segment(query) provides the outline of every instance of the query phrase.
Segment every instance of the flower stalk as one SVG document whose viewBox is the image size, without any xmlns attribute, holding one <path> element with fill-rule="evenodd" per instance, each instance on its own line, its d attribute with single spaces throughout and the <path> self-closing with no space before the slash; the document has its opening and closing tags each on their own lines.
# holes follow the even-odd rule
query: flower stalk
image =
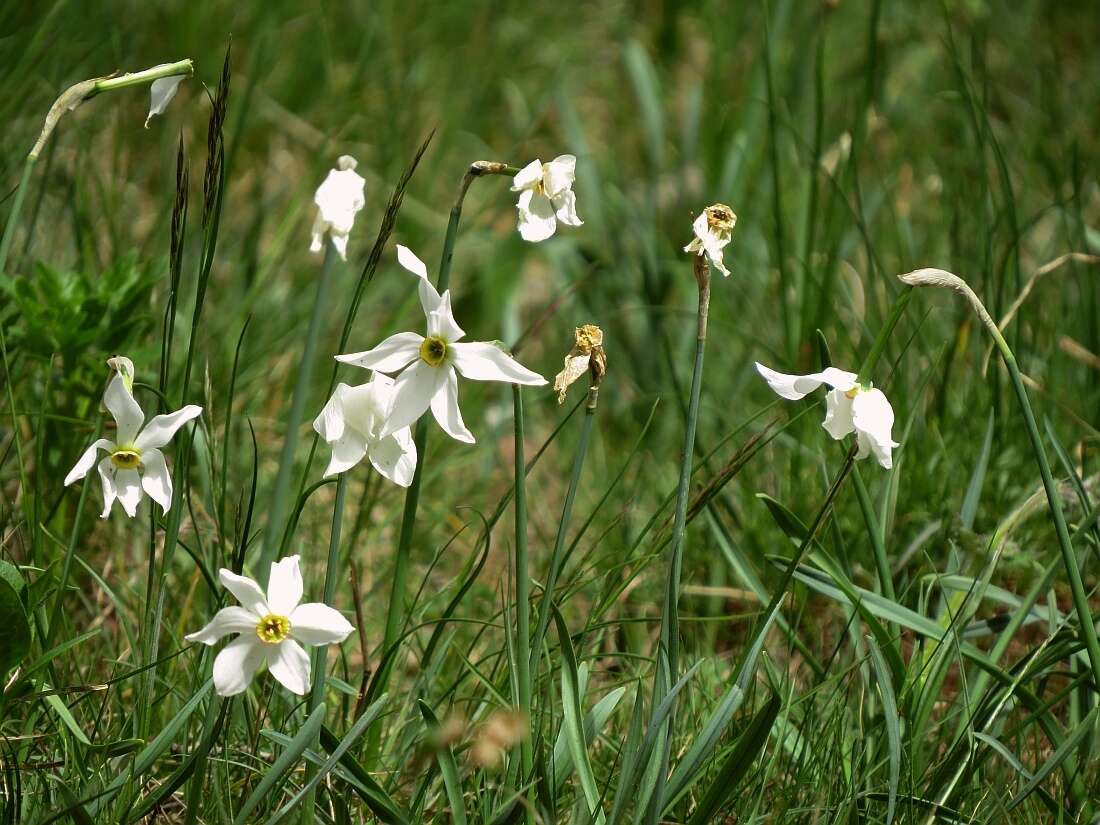
<svg viewBox="0 0 1100 825">
<path fill-rule="evenodd" d="M 398 640 L 404 620 L 404 604 L 409 556 L 418 505 L 422 475 L 426 452 L 427 420 L 422 417 L 416 424 L 414 432 L 414 445 L 418 458 L 412 481 L 406 494 L 392 578 L 391 596 L 388 605 L 383 647 L 383 654 Z M 450 271 L 464 200 L 469 187 L 475 179 L 489 175 L 513 175 L 519 170 L 501 162 L 487 161 L 476 161 L 468 167 L 461 181 L 456 199 L 451 209 L 435 288 L 441 293 L 449 288 Z"/>
<path fill-rule="evenodd" d="M 952 273 L 937 269 L 925 268 L 899 276 L 900 280 L 909 286 L 930 286 L 951 289 L 964 297 L 992 337 L 1006 367 L 1024 419 L 1026 431 L 1038 464 L 1045 494 L 1049 504 L 1064 568 L 1070 585 L 1073 604 L 1091 668 L 1094 685 L 1100 687 L 1100 643 L 1077 562 L 1059 494 L 1015 356 L 1004 337 L 981 301 L 967 283 Z"/>
<path fill-rule="evenodd" d="M 532 713 L 530 598 L 530 581 L 527 530 L 527 508 L 525 483 L 524 426 L 524 417 L 521 386 L 513 385 L 514 418 L 515 560 L 516 662 L 516 676 L 520 709 L 530 718 Z M 521 744 L 522 785 L 529 781 L 533 768 L 533 748 L 530 737 L 524 737 Z"/>
<path fill-rule="evenodd" d="M 339 565 L 342 523 L 347 486 L 348 473 L 341 473 L 338 480 L 326 567 L 326 575 L 322 601 L 330 606 L 335 600 Z M 308 703 L 308 713 L 313 713 L 323 702 L 326 680 L 326 672 L 325 661 L 327 653 L 325 647 L 318 647 L 313 650 L 312 661 L 313 683 Z M 306 825 L 313 822 L 316 791 L 315 787 L 309 790 L 303 802 L 301 822 Z M 306 770 L 306 783 L 317 772 L 317 767 L 312 763 L 307 761 Z M 314 745 L 319 748 L 319 735 Z"/>
<path fill-rule="evenodd" d="M 287 422 L 286 433 L 272 497 L 267 525 L 259 563 L 255 570 L 264 582 L 281 546 L 291 476 L 298 439 L 298 431 L 305 409 L 321 327 L 322 314 L 331 286 L 336 261 L 339 255 L 330 238 L 325 245 L 325 251 L 310 321 L 304 341 L 304 347 L 292 396 L 291 407 Z"/>
</svg>

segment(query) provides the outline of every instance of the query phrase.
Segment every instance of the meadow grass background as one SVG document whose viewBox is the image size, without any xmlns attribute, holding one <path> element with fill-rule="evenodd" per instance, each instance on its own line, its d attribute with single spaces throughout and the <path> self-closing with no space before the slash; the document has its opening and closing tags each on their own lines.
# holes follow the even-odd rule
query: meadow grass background
<svg viewBox="0 0 1100 825">
<path fill-rule="evenodd" d="M 436 271 L 449 209 L 468 163 L 576 154 L 579 227 L 534 247 L 518 238 L 507 178 L 476 180 L 467 197 L 451 281 L 458 318 L 474 340 L 504 339 L 531 368 L 552 376 L 582 322 L 603 327 L 609 365 L 568 538 L 576 540 L 556 593 L 579 662 L 584 713 L 604 702 L 589 758 L 608 814 L 648 707 L 694 341 L 695 286 L 685 245 L 694 215 L 714 200 L 730 204 L 740 219 L 725 257 L 734 277 L 715 280 L 680 603 L 683 666 L 702 662 L 680 695 L 670 754 L 681 763 L 736 675 L 759 616 L 846 455 L 820 428 L 821 405 L 778 402 L 752 369 L 754 359 L 791 373 L 817 370 L 824 359 L 857 370 L 902 288 L 895 275 L 929 265 L 963 276 L 1000 319 L 1041 267 L 1069 252 L 1086 253 L 1041 276 L 1005 332 L 1022 366 L 1066 506 L 1087 588 L 1096 587 L 1100 333 L 1098 148 L 1100 15 L 1087 3 L 1016 2 L 432 4 L 247 4 L 216 1 L 199 4 L 6 4 L 0 11 L 0 195 L 10 195 L 48 107 L 63 87 L 85 78 L 191 57 L 197 69 L 163 116 L 141 129 L 149 97 L 143 88 L 100 95 L 65 117 L 36 168 L 0 292 L 7 360 L 0 438 L 0 556 L 22 568 L 35 637 L 0 706 L 3 822 L 234 821 L 242 802 L 271 777 L 248 821 L 267 822 L 303 785 L 304 760 L 283 777 L 270 769 L 306 716 L 294 698 L 262 675 L 244 699 L 199 702 L 180 718 L 208 676 L 210 654 L 181 641 L 218 607 L 207 576 L 240 555 L 255 561 L 320 263 L 307 249 L 313 190 L 340 153 L 358 157 L 368 194 L 326 311 L 307 417 L 321 408 L 349 304 L 395 185 L 433 129 L 350 333 L 350 351 L 421 324 L 411 279 L 394 264 L 393 241 L 408 245 Z M 864 463 L 841 492 L 765 642 L 744 701 L 663 821 L 1090 821 L 1100 789 L 1095 700 L 1033 455 L 1008 381 L 981 325 L 955 295 L 928 289 L 914 293 L 872 376 L 897 411 L 895 469 Z M 320 785 L 317 820 L 359 823 L 392 806 L 411 821 L 454 822 L 455 785 L 469 821 L 585 820 L 580 785 L 553 750 L 563 725 L 562 672 L 570 662 L 551 626 L 530 712 L 539 778 L 529 795 L 536 812 L 515 803 L 516 767 L 481 769 L 470 756 L 494 708 L 510 705 L 512 508 L 505 508 L 486 546 L 484 524 L 512 491 L 514 446 L 509 388 L 463 385 L 463 413 L 479 444 L 470 448 L 431 429 L 411 562 L 408 628 L 378 721 Z M 64 489 L 60 482 L 96 429 L 107 356 L 133 357 L 139 381 L 206 409 L 186 466 L 178 444 L 168 457 L 177 486 L 187 486 L 176 549 L 165 566 L 162 517 L 98 521 L 99 479 Z M 361 466 L 350 474 L 338 605 L 361 630 L 330 656 L 327 726 L 339 742 L 362 712 L 362 685 L 378 668 L 403 494 Z M 527 480 L 532 578 L 544 581 L 583 414 L 547 390 L 525 391 L 527 459 L 550 440 Z M 190 327 L 200 267 L 208 118 L 232 37 L 221 215 L 199 325 Z M 308 596 L 320 598 L 335 487 L 325 484 L 307 497 L 287 549 L 302 554 Z M 191 181 L 172 363 L 159 363 L 171 280 L 170 240 L 180 138 Z M 308 462 L 311 431 L 304 421 L 294 488 L 319 481 L 327 450 Z M 442 719 L 462 720 L 441 746 L 416 699 Z M 890 559 L 892 597 L 875 571 L 875 541 Z M 992 651 L 993 670 L 977 665 L 966 648 Z M 698 814 L 714 788 L 723 789 L 709 820 Z M 646 821 L 627 797 L 619 821 Z M 248 543 L 241 537 L 252 493 L 256 503 Z M 432 644 L 435 622 L 463 594 Z M 56 591 L 71 547 L 68 588 Z M 146 646 L 159 616 L 159 649 Z M 184 352 L 195 361 L 184 387 Z"/>
</svg>

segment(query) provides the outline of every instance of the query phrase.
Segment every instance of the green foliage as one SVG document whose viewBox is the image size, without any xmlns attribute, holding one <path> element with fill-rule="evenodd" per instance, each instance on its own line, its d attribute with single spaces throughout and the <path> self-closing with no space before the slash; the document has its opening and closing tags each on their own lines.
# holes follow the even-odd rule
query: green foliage
<svg viewBox="0 0 1100 825">
<path fill-rule="evenodd" d="M 471 823 L 570 822 L 1091 822 L 1100 811 L 1098 698 L 1035 456 L 1047 451 L 1088 603 L 1098 612 L 1100 269 L 1100 135 L 1100 19 L 1087 4 L 964 0 L 935 4 L 861 3 L 527 4 L 330 4 L 323 12 L 214 0 L 195 4 L 0 5 L 0 219 L 7 228 L 24 159 L 57 92 L 78 79 L 193 56 L 197 74 L 146 131 L 147 89 L 102 93 L 66 116 L 31 174 L 0 282 L 0 750 L 0 824 L 175 822 Z M 393 260 L 397 241 L 430 263 L 447 258 L 454 310 L 472 340 L 498 340 L 546 377 L 558 371 L 578 323 L 603 327 L 609 367 L 595 409 L 532 387 L 515 408 L 506 387 L 462 385 L 462 409 L 478 444 L 454 444 L 425 422 L 417 507 L 363 464 L 345 476 L 341 530 L 332 529 L 337 486 L 321 476 L 329 451 L 308 428 L 332 384 L 366 377 L 330 359 L 421 323 L 414 281 Z M 214 698 L 209 677 L 217 651 L 181 639 L 231 602 L 217 582 L 219 567 L 261 576 L 263 549 L 302 556 L 307 600 L 320 600 L 327 581 L 358 632 L 316 661 L 327 669 L 316 712 L 261 671 L 243 696 Z M 63 477 L 97 432 L 107 356 L 134 357 L 147 413 L 201 403 L 202 423 L 165 449 L 176 487 L 172 508 L 100 520 L 98 474 L 65 488 Z M 894 470 L 863 462 L 845 476 L 846 450 L 822 431 L 819 397 L 778 402 L 753 372 L 754 359 L 790 373 L 837 365 L 884 389 L 896 410 Z M 450 240 L 444 234 L 462 173 L 478 158 L 518 164 L 577 154 L 577 209 L 585 224 L 535 246 L 518 239 L 508 177 L 474 179 Z M 697 211 L 720 200 L 740 216 L 726 257 L 734 276 L 714 281 L 698 417 L 689 409 L 696 287 L 684 248 Z M 367 204 L 313 314 L 321 261 L 308 253 L 313 188 L 345 151 L 367 178 Z M 964 276 L 1003 326 L 1042 428 L 1023 429 L 1012 383 L 969 312 L 947 295 L 901 292 L 896 274 L 936 265 Z M 654 673 L 671 657 L 660 641 L 685 423 L 698 423 L 686 501 L 674 687 L 655 698 Z M 501 718 L 526 719 L 531 728 L 484 759 L 486 738 Z M 283 493 L 274 495 L 287 432 Z M 526 478 L 517 519 L 515 474 Z"/>
</svg>

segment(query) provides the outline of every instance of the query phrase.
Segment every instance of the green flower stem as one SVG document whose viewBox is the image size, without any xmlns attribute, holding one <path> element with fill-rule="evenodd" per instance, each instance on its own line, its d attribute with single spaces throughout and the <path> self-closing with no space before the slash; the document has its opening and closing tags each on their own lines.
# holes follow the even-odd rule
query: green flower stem
<svg viewBox="0 0 1100 825">
<path fill-rule="evenodd" d="M 266 583 L 270 570 L 281 545 L 288 496 L 298 438 L 298 431 L 308 395 L 318 341 L 320 337 L 322 316 L 332 281 L 338 255 L 332 242 L 327 240 L 311 317 L 304 343 L 304 349 L 292 395 L 291 408 L 286 427 L 286 433 L 281 455 L 259 562 L 255 572 L 259 581 Z"/>
<path fill-rule="evenodd" d="M 35 144 L 27 155 L 0 243 L 0 272 L 4 272 L 17 223 L 21 213 L 32 172 L 37 160 L 62 116 L 76 107 L 82 102 L 102 92 L 148 83 L 160 78 L 184 74 L 193 75 L 193 62 L 189 59 L 176 62 L 153 67 L 145 70 L 114 77 L 92 78 L 73 85 L 60 95 L 47 113 L 44 124 Z"/>
<path fill-rule="evenodd" d="M 1090 663 L 1094 686 L 1100 689 L 1100 644 L 1086 594 L 1057 488 L 1016 359 L 1008 344 L 982 302 L 966 282 L 954 274 L 939 269 L 921 269 L 899 277 L 908 286 L 932 286 L 950 289 L 964 296 L 993 339 L 1006 367 L 1025 422 L 1025 427 L 1038 464 L 1046 497 L 1050 508 L 1064 568 L 1070 585 L 1074 609 Z"/>
<path fill-rule="evenodd" d="M 869 493 L 857 467 L 854 467 L 852 473 L 854 486 L 867 531 L 871 539 L 872 547 L 876 569 L 879 577 L 882 594 L 892 601 L 897 601 L 889 562 L 887 558 L 885 544 Z"/>
<path fill-rule="evenodd" d="M 564 561 L 565 540 L 583 467 L 591 437 L 598 400 L 599 387 L 590 387 L 580 437 L 576 448 L 571 475 L 559 524 L 549 570 L 547 574 L 539 610 L 537 627 L 532 641 L 531 662 L 531 671 L 535 670 L 550 619 L 552 598 Z"/>
<path fill-rule="evenodd" d="M 388 604 L 382 655 L 398 642 L 405 619 L 404 608 L 409 559 L 419 500 L 423 469 L 426 462 L 427 420 L 421 416 L 414 429 L 414 444 L 416 449 L 417 461 L 412 480 L 406 494 L 392 576 L 391 595 Z M 463 177 L 454 203 L 451 209 L 442 252 L 436 286 L 440 293 L 449 288 L 450 270 L 465 196 L 474 179 L 492 174 L 513 175 L 520 170 L 500 162 L 476 161 L 468 167 Z M 372 726 L 368 736 L 368 753 L 377 754 L 381 735 L 381 726 Z M 380 690 L 384 690 L 389 678 L 388 671 L 379 674 Z"/>
<path fill-rule="evenodd" d="M 527 507 L 525 486 L 524 417 L 522 399 L 522 387 L 513 384 L 514 417 L 515 505 L 515 571 L 516 651 L 516 674 L 520 707 L 529 719 L 533 718 L 532 709 L 530 615 L 530 581 L 527 530 Z M 530 780 L 533 768 L 533 750 L 531 736 L 523 737 L 521 748 L 523 784 Z"/>
<path fill-rule="evenodd" d="M 695 439 L 699 410 L 710 298 L 710 276 L 709 265 L 703 256 L 693 256 L 694 272 L 698 287 L 697 330 L 695 356 L 676 496 L 673 528 L 670 535 L 665 597 L 662 610 L 661 628 L 651 707 L 655 709 L 660 705 L 677 679 L 679 644 L 678 608 L 684 539 L 686 527 L 690 480 L 692 475 Z M 660 757 L 655 776 L 656 785 L 650 798 L 648 820 L 654 822 L 660 810 L 668 769 L 675 712 L 673 708 L 666 718 L 658 746 Z"/>
<path fill-rule="evenodd" d="M 694 269 L 698 287 L 697 332 L 695 357 L 681 460 L 679 480 L 676 494 L 674 523 L 670 539 L 668 573 L 662 617 L 660 641 L 667 655 L 669 686 L 676 681 L 679 642 L 678 607 L 684 538 L 686 523 L 690 480 L 692 473 L 695 437 L 699 410 L 710 298 L 710 273 L 704 256 L 694 256 Z M 663 698 L 663 688 L 657 691 L 659 698 Z"/>
<path fill-rule="evenodd" d="M 330 538 L 323 595 L 323 602 L 331 606 L 335 600 L 340 562 L 340 543 L 348 474 L 342 473 L 338 480 Z M 326 664 L 327 646 L 316 646 L 312 652 L 312 664 L 313 682 L 308 704 L 308 713 L 312 713 L 323 702 L 326 679 Z M 307 825 L 314 821 L 314 809 L 317 789 L 311 788 L 304 799 L 301 814 L 302 825 Z M 307 760 L 306 771 L 307 783 L 318 768 Z M 319 748 L 319 738 L 315 745 Z"/>
<path fill-rule="evenodd" d="M 193 61 L 189 58 L 179 61 L 160 65 L 144 70 L 101 79 L 96 82 L 93 91 L 89 97 L 99 93 L 150 83 L 158 79 L 180 75 L 190 75 L 194 73 Z"/>
</svg>

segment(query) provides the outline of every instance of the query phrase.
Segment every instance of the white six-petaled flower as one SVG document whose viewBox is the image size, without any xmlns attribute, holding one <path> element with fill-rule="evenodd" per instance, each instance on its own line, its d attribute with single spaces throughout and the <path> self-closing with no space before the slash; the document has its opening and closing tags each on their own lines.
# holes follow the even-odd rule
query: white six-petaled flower
<svg viewBox="0 0 1100 825">
<path fill-rule="evenodd" d="M 576 212 L 576 200 L 572 187 L 575 177 L 576 157 L 566 153 L 545 164 L 537 159 L 528 164 L 515 175 L 511 190 L 520 193 L 517 204 L 519 233 L 524 240 L 538 242 L 547 239 L 555 233 L 558 221 L 571 226 L 583 225 Z"/>
<path fill-rule="evenodd" d="M 404 427 L 385 437 L 380 436 L 394 398 L 394 379 L 375 371 L 366 384 L 353 387 L 343 383 L 338 384 L 333 394 L 313 423 L 314 430 L 332 447 L 331 460 L 325 472 L 325 477 L 344 472 L 357 464 L 366 456 L 381 475 L 401 486 L 408 487 L 411 483 L 417 460 L 416 448 L 408 427 Z"/>
<path fill-rule="evenodd" d="M 718 203 L 705 208 L 693 223 L 693 231 L 695 236 L 689 244 L 684 247 L 684 251 L 706 257 L 723 275 L 728 277 L 730 273 L 723 261 L 723 249 L 730 242 L 731 234 L 737 219 L 731 208 L 724 204 Z"/>
<path fill-rule="evenodd" d="M 832 367 L 827 368 L 821 372 L 805 375 L 790 375 L 777 372 L 757 362 L 756 369 L 777 395 L 790 400 L 799 400 L 823 384 L 831 387 L 826 397 L 826 416 L 822 426 L 833 438 L 839 440 L 854 432 L 857 438 L 858 451 L 856 457 L 860 460 L 872 454 L 885 469 L 892 468 L 892 449 L 900 445 L 892 440 L 891 432 L 894 421 L 894 413 L 888 400 L 880 389 L 859 385 L 856 374 Z"/>
<path fill-rule="evenodd" d="M 342 155 L 337 162 L 337 168 L 329 171 L 328 175 L 316 191 L 314 201 L 318 209 L 312 229 L 311 252 L 321 252 L 324 245 L 324 236 L 327 231 L 341 259 L 346 260 L 348 237 L 353 226 L 356 213 L 365 205 L 365 179 L 354 171 L 358 162 L 350 155 Z"/>
<path fill-rule="evenodd" d="M 304 587 L 299 565 L 299 556 L 285 557 L 272 565 L 267 593 L 253 580 L 224 568 L 219 571 L 220 583 L 240 601 L 240 606 L 225 607 L 202 629 L 185 637 L 187 641 L 212 645 L 228 634 L 241 634 L 218 653 L 213 666 L 215 689 L 221 696 L 232 696 L 244 692 L 260 667 L 266 663 L 272 676 L 294 694 L 304 695 L 310 688 L 310 657 L 301 645 L 316 646 L 341 643 L 355 628 L 336 610 L 322 603 L 301 603 Z"/>
<path fill-rule="evenodd" d="M 128 516 L 135 518 L 143 490 L 167 512 L 171 504 L 173 487 L 164 456 L 160 449 L 168 443 L 179 428 L 202 413 L 202 407 L 189 405 L 175 412 L 156 416 L 146 424 L 143 412 L 132 395 L 134 370 L 132 360 L 118 356 L 108 362 L 116 372 L 110 381 L 103 397 L 104 403 L 116 422 L 116 440 L 101 438 L 88 447 L 63 481 L 66 486 L 85 477 L 95 463 L 98 450 L 105 450 L 109 455 L 98 462 L 98 470 L 102 483 L 104 498 L 103 519 L 108 516 L 116 499 L 121 503 Z"/>
<path fill-rule="evenodd" d="M 385 424 L 377 435 L 383 439 L 410 425 L 429 409 L 441 427 L 452 437 L 462 442 L 473 443 L 475 439 L 463 422 L 458 402 L 458 385 L 456 371 L 467 379 L 537 386 L 547 384 L 546 379 L 523 366 L 495 344 L 487 342 L 460 342 L 465 334 L 452 316 L 450 290 L 440 295 L 429 280 L 426 265 L 406 247 L 398 245 L 397 256 L 400 264 L 419 278 L 419 296 L 427 321 L 427 337 L 411 332 L 394 334 L 369 351 L 336 356 L 336 360 L 384 373 L 401 371 L 393 386 L 393 402 Z"/>
</svg>

